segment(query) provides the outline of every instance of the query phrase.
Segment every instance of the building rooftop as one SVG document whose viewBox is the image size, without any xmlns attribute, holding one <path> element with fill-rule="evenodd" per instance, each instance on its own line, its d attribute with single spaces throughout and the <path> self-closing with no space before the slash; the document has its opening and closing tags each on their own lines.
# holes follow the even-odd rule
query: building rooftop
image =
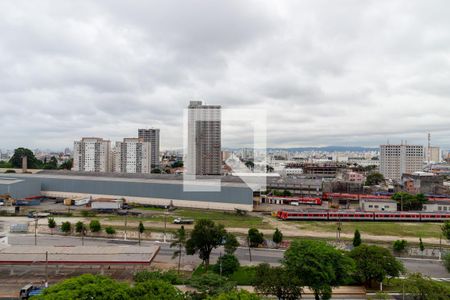
<svg viewBox="0 0 450 300">
<path fill-rule="evenodd" d="M 126 245 L 122 245 L 113 247 L 107 246 L 40 246 L 19 245 L 7 246 L 0 248 L 0 264 L 21 264 L 46 263 L 46 253 L 48 253 L 48 264 L 135 264 L 150 263 L 157 254 L 159 250 L 159 246 L 143 247 Z"/>
</svg>

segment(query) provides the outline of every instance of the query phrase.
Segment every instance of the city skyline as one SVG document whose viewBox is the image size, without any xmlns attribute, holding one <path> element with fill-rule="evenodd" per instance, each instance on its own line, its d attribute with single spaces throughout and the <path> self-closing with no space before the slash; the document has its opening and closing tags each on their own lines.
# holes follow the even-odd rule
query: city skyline
<svg viewBox="0 0 450 300">
<path fill-rule="evenodd" d="M 348 145 L 375 146 L 390 141 L 408 140 L 411 144 L 426 144 L 426 133 L 432 132 L 434 144 L 448 150 L 450 129 L 448 97 L 450 34 L 449 7 L 442 1 L 434 1 L 435 5 L 416 1 L 374 2 L 348 1 L 347 5 L 320 1 L 254 2 L 233 1 L 204 3 L 193 1 L 171 4 L 161 1 L 138 1 L 132 6 L 116 1 L 105 3 L 95 1 L 76 3 L 43 1 L 39 3 L 27 2 L 5 2 L 1 3 L 0 44 L 2 79 L 0 87 L 0 101 L 3 111 L 0 149 L 21 146 L 32 148 L 64 149 L 75 139 L 85 136 L 101 136 L 115 141 L 127 136 L 134 136 L 136 128 L 161 128 L 161 149 L 182 149 L 182 111 L 190 100 L 200 100 L 229 109 L 265 109 L 268 113 L 268 147 L 289 147 L 319 145 Z M 250 143 L 237 127 L 223 125 L 223 145 L 227 147 L 244 147 Z"/>
</svg>

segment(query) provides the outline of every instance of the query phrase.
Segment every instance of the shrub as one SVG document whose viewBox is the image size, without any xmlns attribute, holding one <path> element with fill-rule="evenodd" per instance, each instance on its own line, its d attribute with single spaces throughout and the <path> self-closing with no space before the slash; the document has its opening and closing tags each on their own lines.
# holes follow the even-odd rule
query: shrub
<svg viewBox="0 0 450 300">
<path fill-rule="evenodd" d="M 166 272 L 145 270 L 135 273 L 135 274 L 133 278 L 135 282 L 143 282 L 151 280 L 161 280 L 167 282 L 171 284 L 182 284 L 183 280 L 179 277 L 175 271 L 171 270 L 170 270 Z"/>
<path fill-rule="evenodd" d="M 116 231 L 112 226 L 109 226 L 105 228 L 105 232 L 109 235 L 113 235 L 117 232 Z"/>
<path fill-rule="evenodd" d="M 99 221 L 97 220 L 92 220 L 89 225 L 89 227 L 92 233 L 93 232 L 100 232 L 101 230 L 101 225 Z"/>
<path fill-rule="evenodd" d="M 82 221 L 78 221 L 75 225 L 75 231 L 78 233 L 82 233 L 82 232 L 85 227 L 84 223 Z"/>
<path fill-rule="evenodd" d="M 407 246 L 407 241 L 405 240 L 395 240 L 393 244 L 393 248 L 395 252 L 400 253 L 405 251 Z"/>
<path fill-rule="evenodd" d="M 61 226 L 61 231 L 65 233 L 70 233 L 71 231 L 71 224 L 68 220 L 67 222 L 63 222 Z"/>
<path fill-rule="evenodd" d="M 231 254 L 224 254 L 226 255 L 220 257 L 217 262 L 214 266 L 213 268 L 214 272 L 220 274 L 220 271 L 223 275 L 227 276 L 232 274 L 239 269 L 240 265 L 239 261 L 236 256 L 235 256 Z"/>
</svg>

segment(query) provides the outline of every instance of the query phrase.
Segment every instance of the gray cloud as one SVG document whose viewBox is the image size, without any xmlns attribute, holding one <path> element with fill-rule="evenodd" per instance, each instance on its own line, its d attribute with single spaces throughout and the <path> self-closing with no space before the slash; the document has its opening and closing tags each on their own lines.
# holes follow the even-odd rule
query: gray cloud
<svg viewBox="0 0 450 300">
<path fill-rule="evenodd" d="M 268 139 L 270 146 L 345 145 L 361 145 L 374 146 L 389 140 L 425 143 L 426 133 L 431 130 L 434 144 L 449 148 L 450 120 L 449 89 L 450 75 L 450 5 L 445 1 L 312 1 L 162 1 L 1 1 L 0 6 L 0 149 L 21 146 L 62 149 L 82 136 L 100 136 L 114 140 L 136 135 L 138 127 L 160 127 L 163 148 L 182 148 L 182 113 L 189 100 L 197 99 L 228 108 L 262 108 L 268 111 Z M 232 124 L 224 127 L 224 146 L 249 145 L 250 130 L 247 125 Z"/>
</svg>

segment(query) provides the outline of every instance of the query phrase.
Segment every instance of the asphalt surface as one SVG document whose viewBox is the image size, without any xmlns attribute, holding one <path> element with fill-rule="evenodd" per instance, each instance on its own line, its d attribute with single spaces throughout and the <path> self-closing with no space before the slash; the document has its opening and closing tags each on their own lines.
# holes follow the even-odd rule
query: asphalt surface
<svg viewBox="0 0 450 300">
<path fill-rule="evenodd" d="M 419 272 L 425 275 L 435 278 L 440 278 L 450 281 L 450 275 L 440 261 L 432 259 L 408 258 L 400 258 L 409 272 Z M 279 264 L 283 256 L 284 251 L 276 249 L 251 249 L 251 262 L 248 248 L 239 247 L 235 254 L 243 265 L 253 263 L 255 264 L 263 262 L 273 264 Z M 67 236 L 55 236 L 44 235 L 36 237 L 38 245 L 47 245 L 66 246 L 81 245 L 81 240 L 79 237 Z M 155 245 L 160 246 L 160 250 L 154 261 L 158 262 L 175 263 L 175 260 L 171 260 L 174 249 L 170 248 L 170 244 L 166 243 L 151 241 L 141 241 L 141 247 L 147 247 Z M 127 244 L 137 244 L 137 241 L 114 240 L 90 238 L 85 238 L 84 244 L 87 246 L 101 246 Z M 9 243 L 12 245 L 29 245 L 34 246 L 34 235 L 26 234 L 15 234 L 9 236 Z M 197 256 L 183 256 L 183 265 L 197 265 L 200 261 Z M 214 262 L 223 252 L 223 248 L 218 248 L 213 251 L 210 262 Z"/>
</svg>

